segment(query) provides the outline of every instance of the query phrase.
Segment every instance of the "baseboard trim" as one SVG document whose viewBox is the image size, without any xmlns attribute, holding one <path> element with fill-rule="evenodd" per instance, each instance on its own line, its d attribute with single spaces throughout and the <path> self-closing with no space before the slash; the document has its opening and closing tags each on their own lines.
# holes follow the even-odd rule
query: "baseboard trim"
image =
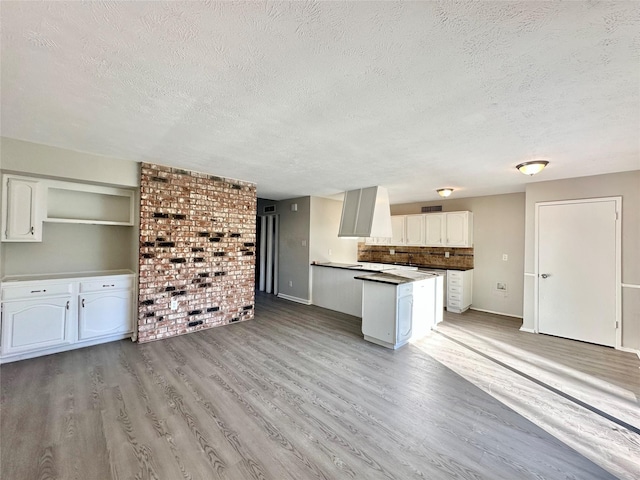
<svg viewBox="0 0 640 480">
<path fill-rule="evenodd" d="M 634 349 L 627 347 L 618 347 L 617 349 L 621 351 L 631 353 L 635 353 L 640 359 L 640 350 Z"/>
<path fill-rule="evenodd" d="M 522 327 L 519 330 L 523 332 L 530 333 L 536 333 L 533 329 Z"/>
<path fill-rule="evenodd" d="M 487 313 L 495 314 L 498 315 L 511 317 L 521 319 L 524 318 L 521 316 L 510 314 L 494 311 L 483 309 L 481 309 L 472 307 L 469 309 L 476 311 Z"/>
<path fill-rule="evenodd" d="M 280 298 L 298 303 L 300 303 L 306 305 L 311 305 L 311 301 L 306 299 L 303 299 L 298 297 L 287 295 L 282 293 L 278 293 L 276 297 Z"/>
</svg>

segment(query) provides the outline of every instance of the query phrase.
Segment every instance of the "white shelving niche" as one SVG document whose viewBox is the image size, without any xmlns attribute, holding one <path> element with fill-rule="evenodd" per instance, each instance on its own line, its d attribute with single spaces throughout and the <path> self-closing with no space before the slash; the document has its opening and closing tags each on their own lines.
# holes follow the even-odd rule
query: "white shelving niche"
<svg viewBox="0 0 640 480">
<path fill-rule="evenodd" d="M 68 182 L 46 181 L 46 213 L 44 221 L 60 223 L 79 223 L 132 226 L 134 222 L 134 192 L 126 189 Z"/>
</svg>

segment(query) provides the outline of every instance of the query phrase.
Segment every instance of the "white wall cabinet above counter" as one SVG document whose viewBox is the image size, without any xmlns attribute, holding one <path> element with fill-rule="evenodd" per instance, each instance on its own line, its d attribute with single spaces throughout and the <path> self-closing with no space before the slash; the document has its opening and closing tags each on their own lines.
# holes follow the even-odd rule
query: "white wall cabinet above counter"
<svg viewBox="0 0 640 480">
<path fill-rule="evenodd" d="M 42 216 L 41 199 L 43 191 L 41 183 L 36 180 L 20 178 L 6 175 L 3 179 L 2 226 L 2 240 L 20 242 L 40 242 L 42 238 Z"/>
<path fill-rule="evenodd" d="M 393 234 L 391 238 L 382 238 L 374 237 L 365 239 L 365 243 L 369 245 L 412 246 L 451 247 L 473 247 L 473 213 L 468 211 L 460 211 L 458 212 L 450 212 L 391 216 Z"/>
<path fill-rule="evenodd" d="M 4 174 L 3 180 L 2 223 L 2 241 L 15 242 L 42 242 L 42 226 L 43 222 L 134 226 L 134 190 L 38 178 L 25 177 L 11 174 Z"/>
</svg>

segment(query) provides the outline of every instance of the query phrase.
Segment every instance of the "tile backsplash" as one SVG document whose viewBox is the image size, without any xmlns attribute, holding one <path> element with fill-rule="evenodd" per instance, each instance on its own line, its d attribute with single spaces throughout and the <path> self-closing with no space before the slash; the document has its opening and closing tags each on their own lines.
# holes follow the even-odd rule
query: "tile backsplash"
<svg viewBox="0 0 640 480">
<path fill-rule="evenodd" d="M 474 248 L 432 247 L 406 246 L 370 245 L 360 242 L 358 245 L 358 261 L 363 262 L 388 263 L 397 263 L 410 264 L 435 268 L 449 269 L 462 268 L 474 268 Z M 444 256 L 446 252 L 449 252 L 449 257 Z M 394 254 L 389 253 L 394 250 Z"/>
</svg>

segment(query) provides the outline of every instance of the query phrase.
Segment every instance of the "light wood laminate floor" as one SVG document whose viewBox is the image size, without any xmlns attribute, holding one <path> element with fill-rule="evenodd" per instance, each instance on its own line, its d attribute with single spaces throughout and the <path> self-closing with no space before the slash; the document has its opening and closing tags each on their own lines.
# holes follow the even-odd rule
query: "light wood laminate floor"
<svg viewBox="0 0 640 480">
<path fill-rule="evenodd" d="M 5 479 L 233 479 L 501 479 L 588 479 L 633 478 L 638 474 L 638 436 L 607 421 L 490 360 L 499 353 L 504 364 L 512 348 L 517 368 L 531 363 L 546 371 L 559 364 L 554 374 L 561 387 L 591 400 L 612 398 L 625 409 L 620 416 L 631 422 L 637 413 L 637 376 L 628 382 L 623 378 L 638 372 L 637 358 L 607 349 L 598 352 L 607 367 L 559 344 L 546 344 L 548 338 L 517 332 L 517 326 L 491 314 L 449 314 L 439 330 L 423 340 L 394 352 L 363 341 L 358 318 L 258 294 L 255 320 L 143 345 L 122 341 L 0 366 L 0 478 Z M 588 372 L 573 364 L 572 355 L 584 358 L 593 370 Z M 587 387 L 575 381 L 590 377 Z M 594 445 L 592 436 L 606 439 Z M 530 347 L 518 345 L 519 337 Z"/>
</svg>

